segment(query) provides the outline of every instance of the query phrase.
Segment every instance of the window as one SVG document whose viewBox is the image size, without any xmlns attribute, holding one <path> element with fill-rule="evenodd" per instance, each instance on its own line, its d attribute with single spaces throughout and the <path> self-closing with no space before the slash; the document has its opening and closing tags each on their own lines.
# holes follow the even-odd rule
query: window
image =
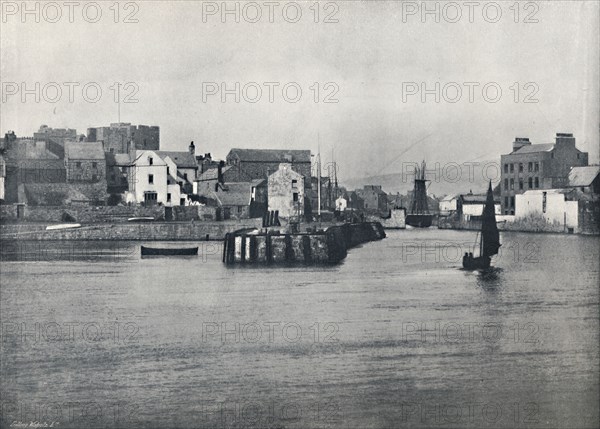
<svg viewBox="0 0 600 429">
<path fill-rule="evenodd" d="M 509 211 L 508 213 L 508 210 L 504 210 L 504 214 L 507 215 L 508 215 Z"/>
<path fill-rule="evenodd" d="M 507 190 L 508 190 L 508 179 L 504 179 L 504 189 Z"/>
<path fill-rule="evenodd" d="M 510 207 L 514 208 L 515 206 L 515 197 L 513 196 L 514 197 L 510 197 Z M 511 214 L 515 214 L 513 213 L 515 212 L 511 213 Z"/>
<path fill-rule="evenodd" d="M 554 152 L 551 152 L 551 157 L 553 160 L 554 156 Z"/>
<path fill-rule="evenodd" d="M 580 153 L 577 153 L 577 159 L 580 159 Z"/>
<path fill-rule="evenodd" d="M 509 201 L 508 197 L 504 197 L 504 206 L 507 207 L 508 205 L 508 201 Z"/>
<path fill-rule="evenodd" d="M 535 166 L 534 171 L 537 172 L 539 171 L 539 163 L 537 162 L 535 162 Z"/>
<path fill-rule="evenodd" d="M 539 188 L 539 178 L 537 177 L 535 177 L 535 188 Z"/>
<path fill-rule="evenodd" d="M 504 173 L 508 173 L 508 164 L 504 164 Z"/>
<path fill-rule="evenodd" d="M 297 180 L 293 179 L 295 180 L 292 180 L 292 188 L 295 189 L 297 188 Z"/>
<path fill-rule="evenodd" d="M 519 179 L 519 190 L 523 190 L 524 188 L 524 183 L 523 179 Z"/>
<path fill-rule="evenodd" d="M 510 190 L 514 190 L 514 179 L 510 179 Z"/>
<path fill-rule="evenodd" d="M 97 168 L 97 162 L 92 162 L 92 168 Z"/>
<path fill-rule="evenodd" d="M 188 181 L 188 174 L 186 173 L 183 174 L 185 180 Z"/>
<path fill-rule="evenodd" d="M 151 157 L 149 157 L 148 160 L 149 165 L 153 165 L 153 158 Z"/>
<path fill-rule="evenodd" d="M 528 179 L 528 188 L 531 189 L 533 188 L 533 179 L 534 178 L 530 177 Z"/>
<path fill-rule="evenodd" d="M 514 209 L 513 211 L 512 209 L 510 212 L 511 215 L 514 215 L 515 213 Z"/>
<path fill-rule="evenodd" d="M 523 163 L 519 163 L 519 172 L 523 172 Z"/>
<path fill-rule="evenodd" d="M 296 202 L 298 201 L 299 195 L 298 193 L 293 193 L 293 201 Z"/>
<path fill-rule="evenodd" d="M 237 209 L 238 214 L 241 214 L 243 210 L 243 207 L 242 206 L 238 206 Z"/>
<path fill-rule="evenodd" d="M 533 170 L 533 164 L 534 163 L 530 162 L 528 164 L 528 172 L 532 172 Z"/>
<path fill-rule="evenodd" d="M 170 173 L 170 170 L 168 166 L 167 167 L 167 175 L 171 174 Z"/>
<path fill-rule="evenodd" d="M 180 206 L 185 206 L 185 198 L 180 198 Z"/>
<path fill-rule="evenodd" d="M 514 171 L 514 165 L 512 162 L 510 165 L 510 172 L 513 173 Z"/>
<path fill-rule="evenodd" d="M 77 168 L 81 168 L 81 162 L 76 162 L 76 166 Z"/>
<path fill-rule="evenodd" d="M 154 184 L 154 176 L 153 174 L 149 174 L 148 177 L 148 183 L 150 184 Z"/>
<path fill-rule="evenodd" d="M 167 202 L 171 202 L 171 193 L 167 193 Z"/>
</svg>

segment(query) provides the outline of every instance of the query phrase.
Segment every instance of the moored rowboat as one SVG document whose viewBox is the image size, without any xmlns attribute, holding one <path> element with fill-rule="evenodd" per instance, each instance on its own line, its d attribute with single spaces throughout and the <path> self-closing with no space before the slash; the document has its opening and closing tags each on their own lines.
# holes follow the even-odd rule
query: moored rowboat
<svg viewBox="0 0 600 429">
<path fill-rule="evenodd" d="M 65 224 L 51 225 L 46 227 L 46 230 L 57 230 L 68 229 L 77 228 L 81 227 L 81 224 L 77 223 L 72 223 L 70 224 Z"/>
<path fill-rule="evenodd" d="M 159 255 L 166 256 L 191 255 L 198 255 L 198 247 L 186 248 L 155 248 L 151 247 L 141 246 L 141 256 L 155 256 Z"/>
</svg>

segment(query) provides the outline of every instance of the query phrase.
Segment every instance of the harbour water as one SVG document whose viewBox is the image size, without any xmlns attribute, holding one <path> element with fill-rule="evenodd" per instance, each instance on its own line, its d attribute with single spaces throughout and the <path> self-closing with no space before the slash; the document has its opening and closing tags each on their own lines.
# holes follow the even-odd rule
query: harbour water
<svg viewBox="0 0 600 429">
<path fill-rule="evenodd" d="M 59 242 L 3 244 L 0 282 L 2 334 L 1 380 L 2 428 L 38 422 L 63 428 L 428 428 L 432 427 L 501 428 L 596 428 L 599 420 L 599 267 L 600 241 L 595 237 L 510 233 L 501 233 L 502 251 L 493 261 L 495 268 L 485 275 L 461 270 L 461 257 L 475 241 L 475 232 L 430 229 L 387 232 L 388 238 L 353 248 L 341 265 L 322 267 L 227 267 L 222 263 L 220 244 L 201 242 L 199 257 L 139 258 L 139 242 Z"/>
</svg>

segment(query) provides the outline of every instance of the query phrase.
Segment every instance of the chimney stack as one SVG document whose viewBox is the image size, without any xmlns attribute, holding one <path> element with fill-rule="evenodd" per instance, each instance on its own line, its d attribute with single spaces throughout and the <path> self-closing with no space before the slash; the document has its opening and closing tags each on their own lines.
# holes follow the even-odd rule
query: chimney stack
<svg viewBox="0 0 600 429">
<path fill-rule="evenodd" d="M 513 152 L 514 152 L 527 145 L 530 145 L 531 143 L 527 137 L 516 137 L 514 142 L 513 143 Z"/>
<path fill-rule="evenodd" d="M 556 145 L 570 145 L 575 146 L 575 138 L 574 138 L 572 133 L 556 133 Z"/>
<path fill-rule="evenodd" d="M 218 183 L 224 184 L 223 183 L 223 174 L 222 170 L 224 165 L 224 161 L 220 161 L 218 165 Z"/>
</svg>

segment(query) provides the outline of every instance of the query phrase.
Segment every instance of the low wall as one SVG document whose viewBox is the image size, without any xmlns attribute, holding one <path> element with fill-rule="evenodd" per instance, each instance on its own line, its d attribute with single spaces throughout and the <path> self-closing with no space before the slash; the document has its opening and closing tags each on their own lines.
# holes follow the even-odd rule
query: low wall
<svg viewBox="0 0 600 429">
<path fill-rule="evenodd" d="M 11 224 L 5 225 L 0 225 L 0 239 L 35 240 L 92 240 L 159 241 L 170 240 L 179 241 L 222 240 L 226 234 L 245 228 L 259 228 L 261 224 L 260 219 L 249 219 L 244 221 L 202 222 L 188 222 L 184 223 L 170 222 L 126 223 L 86 226 L 79 228 L 47 231 L 44 225 Z"/>
</svg>

